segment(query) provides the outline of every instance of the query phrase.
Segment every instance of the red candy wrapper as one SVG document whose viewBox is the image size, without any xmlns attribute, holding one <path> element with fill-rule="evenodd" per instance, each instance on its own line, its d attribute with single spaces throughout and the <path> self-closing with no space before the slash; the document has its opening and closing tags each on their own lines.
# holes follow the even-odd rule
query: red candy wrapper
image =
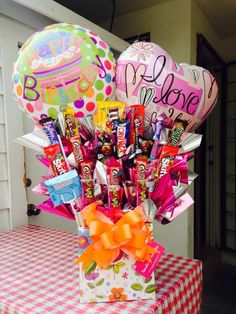
<svg viewBox="0 0 236 314">
<path fill-rule="evenodd" d="M 112 158 L 108 161 L 107 166 L 107 171 L 108 181 L 109 185 L 119 185 L 120 183 L 120 178 L 121 164 L 114 158 Z"/>
<path fill-rule="evenodd" d="M 64 158 L 60 148 L 59 144 L 54 144 L 44 148 L 44 151 L 47 157 L 48 158 L 54 174 L 55 176 L 63 174 L 69 171 L 67 164 Z"/>
<path fill-rule="evenodd" d="M 139 137 L 143 137 L 144 133 L 144 111 L 145 109 L 143 105 L 133 105 L 131 106 L 130 123 L 130 144 L 134 144 L 135 148 L 135 151 L 138 147 L 139 141 Z"/>
<path fill-rule="evenodd" d="M 128 205 L 134 207 L 136 206 L 136 199 L 137 191 L 137 187 L 133 182 L 129 181 L 125 181 L 124 188 L 125 195 L 128 202 Z"/>
<path fill-rule="evenodd" d="M 117 154 L 119 158 L 125 155 L 127 147 L 128 147 L 128 137 L 129 133 L 130 123 L 129 121 L 123 121 L 121 122 L 116 122 L 115 124 L 116 136 Z"/>
<path fill-rule="evenodd" d="M 81 142 L 79 134 L 78 136 L 72 137 L 71 136 L 70 141 L 72 144 L 73 153 L 76 161 L 79 166 L 80 164 L 84 159 L 83 156 L 83 153 L 81 147 Z"/>
<path fill-rule="evenodd" d="M 82 179 L 87 180 L 92 180 L 93 178 L 93 169 L 92 162 L 90 161 L 85 161 L 81 162 L 81 175 Z"/>
<path fill-rule="evenodd" d="M 80 163 L 81 167 L 81 171 L 82 195 L 82 200 L 83 206 L 86 206 L 94 202 L 94 191 L 93 172 L 93 166 L 91 161 L 84 161 Z"/>
<path fill-rule="evenodd" d="M 118 185 L 111 185 L 109 186 L 108 187 L 108 207 L 111 209 L 119 209 L 121 208 L 121 204 L 123 192 L 123 188 L 122 188 Z"/>
<path fill-rule="evenodd" d="M 120 186 L 120 178 L 121 164 L 114 158 L 112 158 L 108 161 L 107 166 L 108 186 L 108 205 L 110 209 L 117 209 L 121 208 L 121 205 L 123 190 Z"/>
<path fill-rule="evenodd" d="M 137 157 L 136 162 L 136 175 L 137 181 L 144 181 L 146 178 L 146 170 L 147 166 L 148 158 L 144 157 Z"/>
<path fill-rule="evenodd" d="M 163 145 L 160 155 L 158 169 L 158 180 L 166 174 L 169 173 L 171 169 L 174 162 L 175 156 L 177 155 L 179 148 L 176 146 Z"/>
<path fill-rule="evenodd" d="M 81 179 L 82 189 L 82 208 L 94 202 L 95 201 L 94 196 L 94 184 L 93 180 L 85 180 Z"/>
</svg>

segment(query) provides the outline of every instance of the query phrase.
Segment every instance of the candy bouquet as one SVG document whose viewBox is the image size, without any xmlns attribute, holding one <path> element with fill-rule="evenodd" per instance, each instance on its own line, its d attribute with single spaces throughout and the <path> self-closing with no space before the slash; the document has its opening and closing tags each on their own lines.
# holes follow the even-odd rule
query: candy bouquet
<svg viewBox="0 0 236 314">
<path fill-rule="evenodd" d="M 187 161 L 192 157 L 192 151 L 200 144 L 201 136 L 184 132 L 187 125 L 185 120 L 170 121 L 164 114 L 158 117 L 153 123 L 153 133 L 151 138 L 146 138 L 144 123 L 144 105 L 135 104 L 126 109 L 123 102 L 97 102 L 97 115 L 76 119 L 72 107 L 62 106 L 57 121 L 50 118 L 41 119 L 35 130 L 36 134 L 48 142 L 48 146 L 44 147 L 44 155 L 37 155 L 38 159 L 49 167 L 48 177 L 42 177 L 40 183 L 33 191 L 46 195 L 50 195 L 50 199 L 37 206 L 37 208 L 70 217 L 74 214 L 78 226 L 79 248 L 79 257 L 76 262 L 80 267 L 81 290 L 86 292 L 81 298 L 81 302 L 92 302 L 120 300 L 142 298 L 155 298 L 154 270 L 164 250 L 161 245 L 153 241 L 152 224 L 155 219 L 162 223 L 168 223 L 194 202 L 187 192 L 187 188 L 196 175 L 188 171 Z M 122 281 L 123 276 L 128 278 L 124 287 Z M 121 293 L 111 295 L 117 288 Z M 105 283 L 110 283 L 108 288 Z"/>
<path fill-rule="evenodd" d="M 85 303 L 145 299 L 155 299 L 154 271 L 165 249 L 153 239 L 153 223 L 155 219 L 162 224 L 169 223 L 194 203 L 187 190 L 197 175 L 188 169 L 188 162 L 193 156 L 193 151 L 201 144 L 201 135 L 191 133 L 206 117 L 214 106 L 217 96 L 217 86 L 214 79 L 208 71 L 194 66 L 179 65 L 160 47 L 151 43 L 136 43 L 129 47 L 119 58 L 115 75 L 115 61 L 109 47 L 94 33 L 77 25 L 71 25 L 63 23 L 50 26 L 32 36 L 21 49 L 14 67 L 13 80 L 13 89 L 20 106 L 36 123 L 33 132 L 16 139 L 19 143 L 37 151 L 36 158 L 48 168 L 48 174 L 41 177 L 40 181 L 33 191 L 48 198 L 36 208 L 67 218 L 75 220 L 78 226 L 78 257 L 75 262 L 77 266 L 80 285 L 80 302 Z"/>
</svg>

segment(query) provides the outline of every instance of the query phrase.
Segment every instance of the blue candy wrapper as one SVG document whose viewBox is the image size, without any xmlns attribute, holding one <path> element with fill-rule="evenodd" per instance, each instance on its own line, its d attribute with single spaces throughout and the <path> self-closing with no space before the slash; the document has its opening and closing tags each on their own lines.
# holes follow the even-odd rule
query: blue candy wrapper
<svg viewBox="0 0 236 314">
<path fill-rule="evenodd" d="M 55 207 L 64 203 L 70 203 L 74 201 L 74 200 L 82 195 L 82 190 L 81 183 L 76 170 L 73 170 L 63 174 L 55 177 L 44 182 L 47 189 L 54 205 Z"/>
</svg>

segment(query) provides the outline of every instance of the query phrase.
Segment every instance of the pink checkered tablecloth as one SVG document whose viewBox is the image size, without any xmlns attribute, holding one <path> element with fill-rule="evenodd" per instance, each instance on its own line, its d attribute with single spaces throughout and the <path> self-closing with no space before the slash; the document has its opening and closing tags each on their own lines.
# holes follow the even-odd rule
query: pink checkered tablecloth
<svg viewBox="0 0 236 314">
<path fill-rule="evenodd" d="M 80 292 L 78 274 L 73 263 L 77 253 L 77 238 L 75 234 L 33 225 L 5 232 L 0 234 L 0 314 L 33 314 L 37 313 L 44 314 L 72 314 L 76 313 L 91 314 L 101 313 L 106 314 L 122 314 L 133 313 L 137 314 L 154 313 L 192 313 L 200 313 L 202 281 L 202 270 L 200 261 L 169 255 L 165 255 L 161 260 L 155 273 L 156 283 L 156 301 L 151 300 L 135 301 L 126 301 L 113 303 L 79 304 Z"/>
</svg>

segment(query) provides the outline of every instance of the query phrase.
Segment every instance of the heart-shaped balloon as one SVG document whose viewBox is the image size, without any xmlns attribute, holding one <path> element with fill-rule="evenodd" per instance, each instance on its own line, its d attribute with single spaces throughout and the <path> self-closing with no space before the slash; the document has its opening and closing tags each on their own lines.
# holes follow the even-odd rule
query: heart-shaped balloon
<svg viewBox="0 0 236 314">
<path fill-rule="evenodd" d="M 136 42 L 124 51 L 119 58 L 117 62 L 116 74 L 117 98 L 121 101 L 125 102 L 128 106 L 134 104 L 141 104 L 145 106 L 145 127 L 147 133 L 151 132 L 152 127 L 152 123 L 158 115 L 165 113 L 168 118 L 175 119 L 180 118 L 188 121 L 188 125 L 186 131 L 193 131 L 204 121 L 211 111 L 216 103 L 218 92 L 218 87 L 215 79 L 208 70 L 197 66 L 185 64 L 177 64 L 170 56 L 170 55 L 159 46 L 153 43 L 141 42 Z"/>
</svg>

